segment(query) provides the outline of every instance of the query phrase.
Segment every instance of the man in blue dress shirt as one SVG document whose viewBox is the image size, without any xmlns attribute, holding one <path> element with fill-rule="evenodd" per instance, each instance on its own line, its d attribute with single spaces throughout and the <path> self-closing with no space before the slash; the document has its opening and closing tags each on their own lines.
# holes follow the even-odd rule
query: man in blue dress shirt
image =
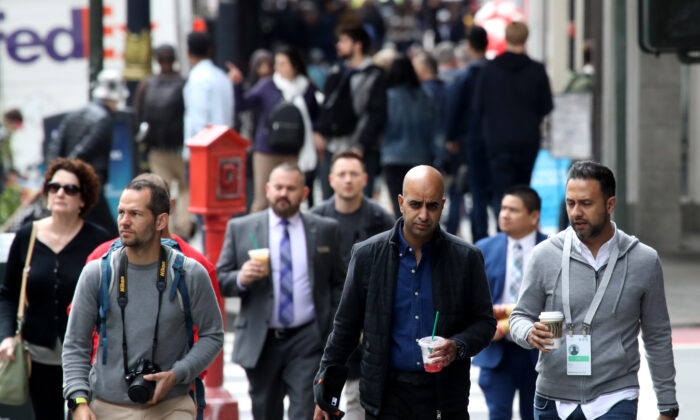
<svg viewBox="0 0 700 420">
<path fill-rule="evenodd" d="M 403 193 L 398 198 L 402 215 L 393 228 L 354 246 L 342 297 L 315 382 L 317 389 L 338 382 L 337 367 L 345 365 L 362 332 L 362 354 L 360 387 L 361 401 L 368 419 L 468 419 L 469 370 L 471 357 L 489 344 L 496 325 L 481 254 L 477 248 L 441 230 L 438 224 L 445 200 L 442 175 L 430 166 L 418 166 L 411 169 L 404 178 Z M 446 338 L 445 344 L 433 348 L 431 359 L 442 368 L 438 373 L 427 373 L 424 368 L 418 339 L 432 335 L 434 318 L 440 311 L 434 335 Z M 317 406 L 314 419 L 329 419 L 329 414 Z M 328 395 L 325 390 L 315 395 Z"/>
</svg>

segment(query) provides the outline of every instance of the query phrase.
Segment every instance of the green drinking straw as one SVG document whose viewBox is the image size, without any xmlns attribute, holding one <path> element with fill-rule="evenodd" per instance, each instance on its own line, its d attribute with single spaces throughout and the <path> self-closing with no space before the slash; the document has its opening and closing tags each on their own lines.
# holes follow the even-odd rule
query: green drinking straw
<svg viewBox="0 0 700 420">
<path fill-rule="evenodd" d="M 257 242 L 252 232 L 248 234 L 249 235 L 253 243 L 255 249 L 259 249 L 258 243 Z"/>
<path fill-rule="evenodd" d="M 434 325 L 432 333 L 431 342 L 434 341 L 434 337 L 437 324 L 439 313 L 439 311 L 437 311 L 435 316 Z"/>
<path fill-rule="evenodd" d="M 438 319 L 439 313 L 439 311 L 437 311 L 435 316 L 434 325 L 431 338 L 431 344 L 434 340 L 434 337 Z M 429 354 L 432 354 L 432 347 L 429 347 Z"/>
</svg>

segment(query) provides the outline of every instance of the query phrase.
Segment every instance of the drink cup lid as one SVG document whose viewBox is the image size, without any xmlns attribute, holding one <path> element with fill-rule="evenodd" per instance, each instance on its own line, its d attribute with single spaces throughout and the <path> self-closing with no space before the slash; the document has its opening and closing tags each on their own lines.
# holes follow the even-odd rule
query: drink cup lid
<svg viewBox="0 0 700 420">
<path fill-rule="evenodd" d="M 563 313 L 560 311 L 552 311 L 550 312 L 541 312 L 539 318 L 542 321 L 556 321 L 563 320 L 564 318 Z"/>
<path fill-rule="evenodd" d="M 424 337 L 419 340 L 419 345 L 422 347 L 435 347 L 440 345 L 444 343 L 444 338 L 437 336 L 434 337 L 434 341 L 433 339 L 432 341 L 430 336 L 426 337 Z"/>
<path fill-rule="evenodd" d="M 258 256 L 269 255 L 269 248 L 262 248 L 260 249 L 252 249 L 248 251 L 248 254 L 251 256 L 256 255 Z"/>
</svg>

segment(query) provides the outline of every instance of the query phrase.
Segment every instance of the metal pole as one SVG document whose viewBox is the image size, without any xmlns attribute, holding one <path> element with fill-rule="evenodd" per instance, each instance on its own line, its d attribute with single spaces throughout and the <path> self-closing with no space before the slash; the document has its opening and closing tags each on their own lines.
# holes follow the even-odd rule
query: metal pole
<svg viewBox="0 0 700 420">
<path fill-rule="evenodd" d="M 628 230 L 627 222 L 628 222 L 626 158 L 627 158 L 626 135 L 627 110 L 626 103 L 627 95 L 626 82 L 627 78 L 626 72 L 627 68 L 626 61 L 627 44 L 626 1 L 616 1 L 614 8 L 615 36 L 614 40 L 615 58 L 615 66 L 616 138 L 616 182 L 617 186 L 615 212 L 615 221 L 619 229 Z"/>
<path fill-rule="evenodd" d="M 90 83 L 88 89 L 89 98 L 93 97 L 91 91 L 99 73 L 103 68 L 103 60 L 104 56 L 103 49 L 103 4 L 102 0 L 90 0 L 89 7 L 89 77 Z"/>
<path fill-rule="evenodd" d="M 220 0 L 217 19 L 215 27 L 215 38 L 214 42 L 215 48 L 215 54 L 214 61 L 220 67 L 226 69 L 225 65 L 226 61 L 237 62 L 237 56 L 236 56 L 238 40 L 238 26 L 236 21 L 237 17 L 237 5 L 235 0 Z"/>
</svg>

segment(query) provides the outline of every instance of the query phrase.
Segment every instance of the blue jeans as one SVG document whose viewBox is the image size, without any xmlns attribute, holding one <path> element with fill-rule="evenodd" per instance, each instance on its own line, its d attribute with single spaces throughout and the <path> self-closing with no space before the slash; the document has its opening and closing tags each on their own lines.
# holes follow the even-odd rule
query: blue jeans
<svg viewBox="0 0 700 420">
<path fill-rule="evenodd" d="M 601 420 L 635 420 L 637 416 L 638 399 L 633 400 L 622 400 L 615 405 L 606 413 L 597 419 Z M 556 408 L 556 404 L 554 400 L 547 399 L 535 394 L 534 407 L 534 416 L 535 420 L 560 420 Z M 565 420 L 586 420 L 580 406 Z"/>
</svg>

